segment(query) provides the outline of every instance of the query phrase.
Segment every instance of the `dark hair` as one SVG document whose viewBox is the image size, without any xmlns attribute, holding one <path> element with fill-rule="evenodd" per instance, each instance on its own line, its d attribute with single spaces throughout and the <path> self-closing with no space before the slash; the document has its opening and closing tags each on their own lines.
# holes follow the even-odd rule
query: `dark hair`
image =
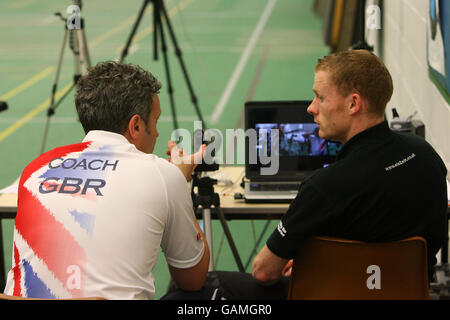
<svg viewBox="0 0 450 320">
<path fill-rule="evenodd" d="M 388 70 L 382 61 L 375 55 L 369 51 L 365 50 L 349 50 L 330 55 L 318 60 L 315 71 L 326 71 L 330 73 L 332 81 L 337 86 L 339 94 L 346 96 L 352 92 L 357 92 L 369 102 L 369 111 L 379 115 L 383 115 L 387 104 L 391 98 L 393 91 L 393 84 L 391 76 Z"/>
<path fill-rule="evenodd" d="M 85 133 L 91 130 L 103 130 L 123 134 L 129 121 L 133 115 L 137 114 L 147 123 L 153 102 L 152 95 L 159 92 L 161 85 L 155 77 L 150 73 L 138 66 L 113 61 L 99 62 L 96 66 L 90 68 L 85 76 L 81 77 L 77 84 L 77 89 L 75 97 L 75 101 L 77 112 Z"/>
</svg>

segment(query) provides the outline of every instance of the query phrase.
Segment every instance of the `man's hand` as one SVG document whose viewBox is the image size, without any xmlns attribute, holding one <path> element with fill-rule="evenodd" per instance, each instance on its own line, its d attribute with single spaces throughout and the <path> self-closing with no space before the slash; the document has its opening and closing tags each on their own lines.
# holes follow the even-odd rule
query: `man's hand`
<svg viewBox="0 0 450 320">
<path fill-rule="evenodd" d="M 179 148 L 173 140 L 168 141 L 168 149 L 165 153 L 171 157 L 167 160 L 177 166 L 181 171 L 185 177 L 187 181 L 189 181 L 195 168 L 202 160 L 205 153 L 206 148 L 206 144 L 203 144 L 197 152 L 193 155 L 185 154 L 183 150 Z"/>
<path fill-rule="evenodd" d="M 265 245 L 253 260 L 252 271 L 253 278 L 257 280 L 260 284 L 267 285 L 272 285 L 279 281 L 279 280 L 283 274 L 282 273 L 287 265 L 289 259 L 284 259 L 271 252 L 269 248 Z"/>
</svg>

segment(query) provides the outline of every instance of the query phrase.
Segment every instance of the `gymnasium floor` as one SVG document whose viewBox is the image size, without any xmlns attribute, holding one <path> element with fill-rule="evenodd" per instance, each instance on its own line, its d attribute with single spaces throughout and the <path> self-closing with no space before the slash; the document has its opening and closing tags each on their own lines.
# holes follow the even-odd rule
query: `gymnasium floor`
<svg viewBox="0 0 450 320">
<path fill-rule="evenodd" d="M 165 4 L 183 56 L 194 91 L 198 98 L 200 110 L 208 128 L 218 128 L 225 136 L 225 130 L 242 126 L 241 111 L 246 100 L 299 100 L 312 98 L 313 69 L 317 59 L 327 54 L 329 50 L 322 42 L 321 20 L 315 17 L 311 10 L 313 0 L 165 0 Z M 73 1 L 49 0 L 2 0 L 0 6 L 0 99 L 8 102 L 9 110 L 0 113 L 0 189 L 13 183 L 20 175 L 25 165 L 40 154 L 50 95 L 63 35 L 64 22 L 55 16 L 53 12 L 64 12 Z M 89 51 L 93 65 L 100 61 L 118 59 L 143 1 L 121 1 L 98 0 L 83 2 L 82 11 Z M 149 4 L 126 61 L 140 65 L 154 74 L 163 84 L 160 96 L 162 115 L 158 124 L 159 137 L 155 150 L 155 154 L 165 157 L 165 150 L 173 128 L 165 71 L 161 51 L 157 62 L 153 58 L 153 5 Z M 44 150 L 81 141 L 84 135 L 76 115 L 72 91 L 67 95 L 51 118 Z M 179 64 L 174 54 L 173 45 L 169 41 L 168 48 L 177 118 L 180 127 L 192 131 L 197 116 Z M 264 221 L 235 221 L 229 224 L 243 262 L 251 261 L 251 253 L 264 226 Z M 216 270 L 238 270 L 219 223 L 213 221 L 213 243 Z M 74 73 L 72 52 L 66 47 L 56 96 L 61 96 L 69 87 Z M 156 280 L 156 299 L 164 294 L 170 278 L 164 258 L 161 253 L 153 273 Z M 3 221 L 3 241 L 7 270 L 11 267 L 13 221 Z M 274 220 L 262 237 L 263 241 L 257 245 L 258 251 L 279 221 Z M 246 271 L 251 270 L 250 262 Z"/>
</svg>

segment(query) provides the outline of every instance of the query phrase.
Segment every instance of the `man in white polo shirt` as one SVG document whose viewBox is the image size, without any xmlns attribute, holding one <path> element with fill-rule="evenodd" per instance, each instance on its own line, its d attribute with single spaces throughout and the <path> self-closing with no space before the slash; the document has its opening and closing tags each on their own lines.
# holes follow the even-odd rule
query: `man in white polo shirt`
<svg viewBox="0 0 450 320">
<path fill-rule="evenodd" d="M 205 282 L 209 261 L 209 249 L 194 215 L 191 197 L 187 182 L 194 168 L 194 161 L 171 163 L 152 154 L 158 134 L 156 125 L 161 112 L 158 95 L 161 85 L 150 73 L 136 66 L 114 62 L 104 62 L 95 66 L 78 82 L 75 100 L 78 116 L 87 135 L 81 143 L 56 148 L 38 157 L 26 167 L 20 179 L 17 217 L 15 221 L 13 255 L 13 266 L 8 275 L 5 293 L 17 296 L 43 298 L 74 298 L 96 296 L 112 299 L 153 299 L 155 292 L 152 270 L 155 265 L 160 246 L 164 252 L 172 278 L 178 287 L 187 291 L 198 291 Z M 169 142 L 169 152 L 176 151 L 175 143 Z M 202 156 L 203 146 L 196 156 Z"/>
</svg>

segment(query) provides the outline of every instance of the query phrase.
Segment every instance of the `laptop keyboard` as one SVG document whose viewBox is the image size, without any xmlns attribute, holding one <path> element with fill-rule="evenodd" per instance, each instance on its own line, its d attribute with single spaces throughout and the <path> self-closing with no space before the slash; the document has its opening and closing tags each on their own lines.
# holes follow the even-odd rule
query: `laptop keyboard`
<svg viewBox="0 0 450 320">
<path fill-rule="evenodd" d="M 253 191 L 296 191 L 300 188 L 300 183 L 286 184 L 263 184 L 251 183 L 250 186 L 250 190 Z"/>
</svg>

